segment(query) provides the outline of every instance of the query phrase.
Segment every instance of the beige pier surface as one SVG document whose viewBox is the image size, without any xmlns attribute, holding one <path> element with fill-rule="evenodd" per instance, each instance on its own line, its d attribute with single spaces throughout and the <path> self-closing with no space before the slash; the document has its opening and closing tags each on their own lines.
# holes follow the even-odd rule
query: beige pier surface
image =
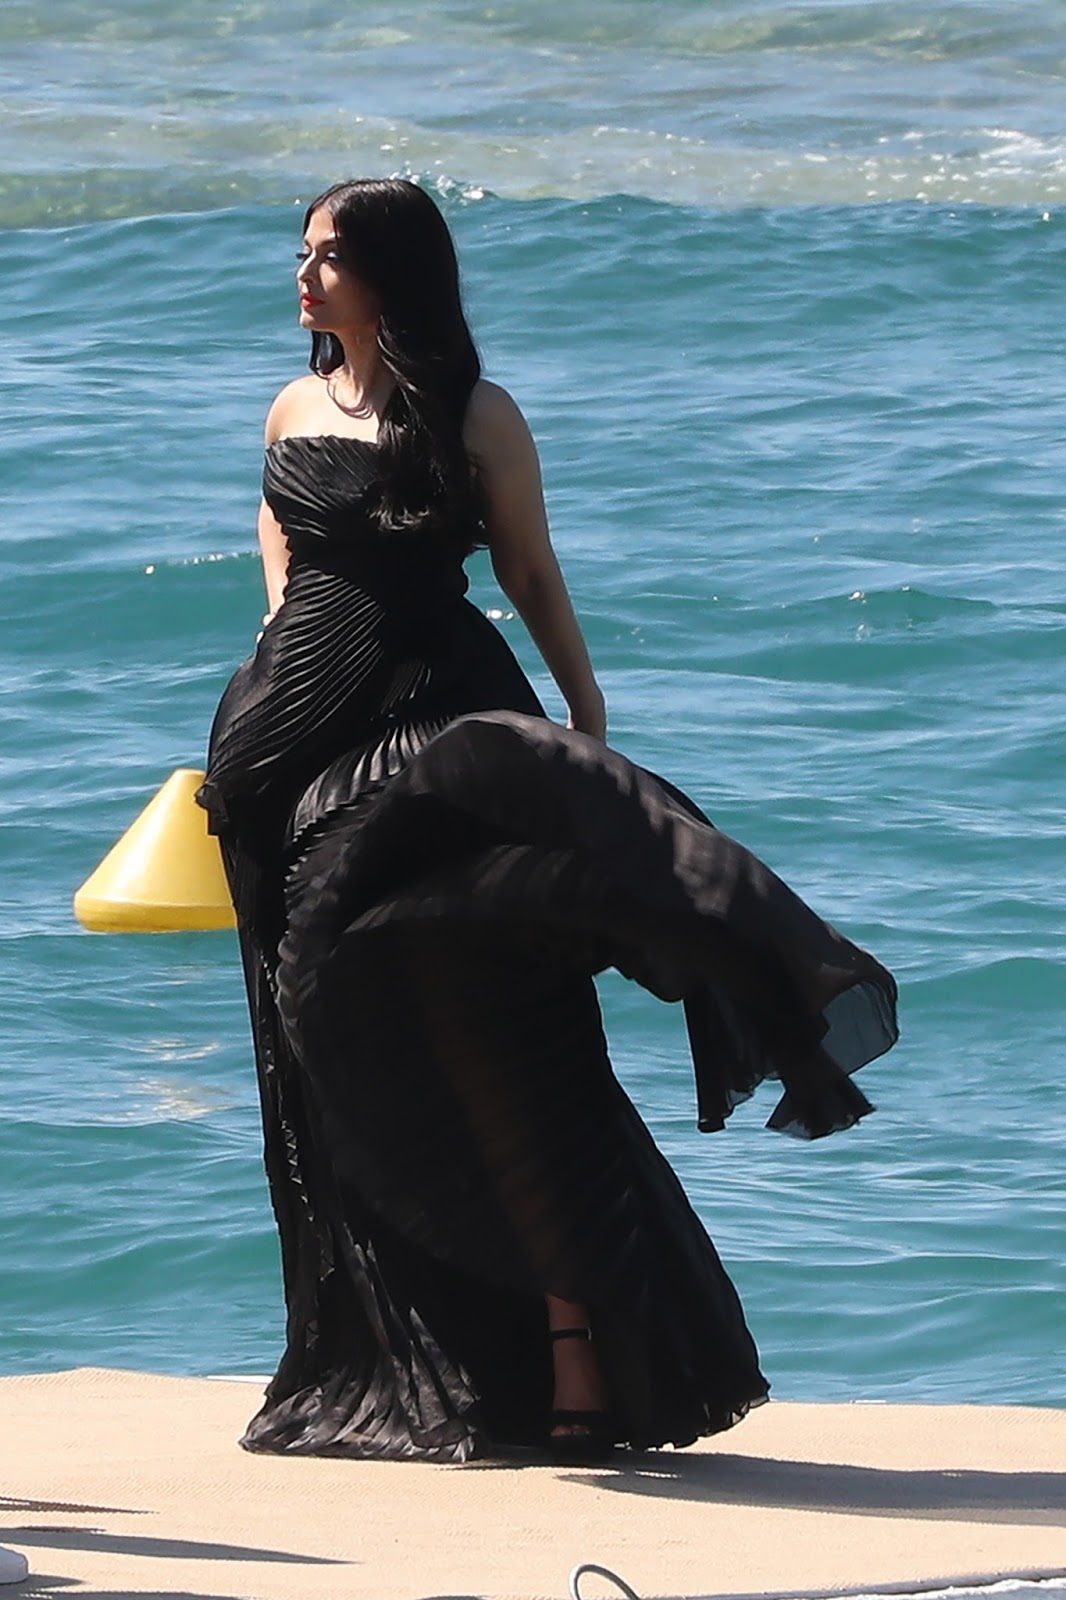
<svg viewBox="0 0 1066 1600">
<path fill-rule="evenodd" d="M 180 1600 L 565 1600 L 569 1568 L 585 1559 L 616 1569 L 647 1600 L 917 1585 L 932 1580 L 1066 1573 L 1066 1412 L 1023 1408 L 772 1403 L 730 1433 L 685 1452 L 660 1452 L 593 1469 L 489 1465 L 454 1467 L 247 1455 L 234 1443 L 258 1396 L 247 1382 L 173 1378 L 115 1371 L 85 1371 L 0 1379 L 0 1542 L 29 1556 L 31 1577 L 5 1593 L 22 1600 L 114 1600 L 145 1595 Z M 592 1600 L 618 1593 L 601 1580 L 586 1580 L 581 1591 Z"/>
</svg>

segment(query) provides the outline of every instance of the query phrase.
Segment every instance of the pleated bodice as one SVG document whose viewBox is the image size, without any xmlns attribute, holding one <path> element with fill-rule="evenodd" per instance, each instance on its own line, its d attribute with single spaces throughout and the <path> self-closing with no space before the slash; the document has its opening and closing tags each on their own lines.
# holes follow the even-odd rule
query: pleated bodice
<svg viewBox="0 0 1066 1600">
<path fill-rule="evenodd" d="M 499 634 L 465 597 L 469 583 L 462 565 L 470 534 L 381 532 L 367 513 L 366 499 L 376 480 L 377 447 L 369 441 L 343 436 L 292 436 L 276 440 L 265 452 L 263 495 L 286 534 L 292 556 L 283 604 L 227 690 L 214 725 L 209 779 L 200 794 L 219 826 L 234 804 L 256 799 L 280 783 L 290 802 L 296 798 L 286 778 L 301 788 L 337 758 L 347 758 L 347 782 L 355 771 L 352 758 L 374 746 L 374 775 L 389 775 L 447 721 L 465 712 L 505 706 L 539 715 L 542 708 Z M 334 773 L 298 813 L 297 827 L 321 816 L 323 798 L 341 799 Z"/>
<path fill-rule="evenodd" d="M 428 610 L 445 606 L 466 593 L 467 580 L 461 563 L 469 541 L 461 532 L 381 532 L 367 512 L 367 499 L 376 481 L 377 446 L 371 441 L 339 435 L 308 436 L 292 434 L 276 441 L 265 451 L 263 496 L 286 532 L 294 563 L 347 574 L 387 601 Z"/>
</svg>

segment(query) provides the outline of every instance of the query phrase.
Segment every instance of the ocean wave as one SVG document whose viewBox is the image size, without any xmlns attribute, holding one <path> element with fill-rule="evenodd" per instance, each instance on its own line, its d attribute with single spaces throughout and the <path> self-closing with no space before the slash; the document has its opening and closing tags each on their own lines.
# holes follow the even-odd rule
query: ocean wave
<svg viewBox="0 0 1066 1600">
<path fill-rule="evenodd" d="M 128 148 L 114 147 L 115 166 L 90 163 L 63 172 L 37 165 L 0 172 L 0 228 L 64 227 L 101 220 L 198 212 L 247 204 L 300 205 L 336 176 L 407 176 L 448 197 L 473 202 L 495 194 L 510 199 L 556 197 L 585 200 L 621 193 L 685 206 L 730 207 L 891 204 L 916 201 L 956 205 L 1059 207 L 1066 198 L 1066 147 L 1020 134 L 1012 142 L 988 135 L 982 149 L 952 150 L 937 134 L 919 134 L 912 149 L 769 149 L 686 137 L 655 129 L 590 124 L 563 135 L 527 138 L 519 149 L 511 136 L 444 135 L 413 125 L 361 138 L 324 142 L 315 159 L 293 157 L 290 142 L 273 120 L 262 125 L 258 157 L 228 162 L 224 173 L 212 173 L 180 153 L 155 168 L 143 166 L 136 128 L 128 130 Z"/>
<path fill-rule="evenodd" d="M 907 987 L 909 1005 L 943 1010 L 963 1007 L 989 1013 L 1011 1008 L 1028 1015 L 1036 1011 L 1059 1013 L 1062 1008 L 1062 995 L 1066 990 L 1066 968 L 1061 961 L 1029 955 L 1017 955 L 961 968 L 945 975 L 923 979 L 912 978 Z"/>
</svg>

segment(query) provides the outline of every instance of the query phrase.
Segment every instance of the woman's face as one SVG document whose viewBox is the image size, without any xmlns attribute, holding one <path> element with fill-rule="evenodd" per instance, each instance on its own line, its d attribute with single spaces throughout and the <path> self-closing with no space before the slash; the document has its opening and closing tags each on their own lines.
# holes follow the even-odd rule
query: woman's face
<svg viewBox="0 0 1066 1600">
<path fill-rule="evenodd" d="M 343 246 L 337 234 L 334 220 L 327 207 L 319 207 L 309 220 L 296 274 L 300 303 L 299 319 L 302 326 L 312 331 L 335 333 L 340 339 L 376 334 L 381 308 L 379 296 L 343 263 Z"/>
</svg>

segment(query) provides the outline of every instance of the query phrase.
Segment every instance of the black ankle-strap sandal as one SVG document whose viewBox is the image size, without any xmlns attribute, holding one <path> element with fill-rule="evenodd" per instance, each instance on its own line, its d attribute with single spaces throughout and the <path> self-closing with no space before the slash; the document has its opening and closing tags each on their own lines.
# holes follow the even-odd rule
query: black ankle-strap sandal
<svg viewBox="0 0 1066 1600">
<path fill-rule="evenodd" d="M 554 1408 L 549 1415 L 548 1449 L 553 1461 L 563 1465 L 593 1465 L 607 1460 L 613 1453 L 616 1442 L 609 1412 L 605 1410 Z M 553 1344 L 567 1339 L 593 1340 L 591 1330 L 586 1326 L 550 1329 L 550 1339 Z M 550 1431 L 557 1426 L 570 1426 L 582 1428 L 580 1433 L 556 1435 Z"/>
</svg>

